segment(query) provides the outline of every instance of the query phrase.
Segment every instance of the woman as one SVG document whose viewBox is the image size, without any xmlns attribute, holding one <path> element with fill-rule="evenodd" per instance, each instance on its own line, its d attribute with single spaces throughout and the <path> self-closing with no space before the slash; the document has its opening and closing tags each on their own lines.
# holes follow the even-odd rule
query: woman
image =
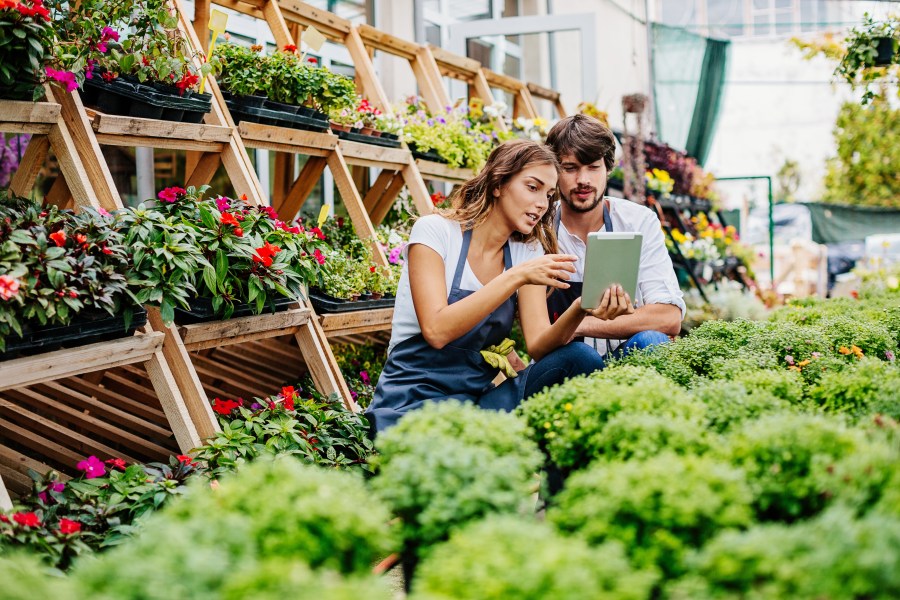
<svg viewBox="0 0 900 600">
<path fill-rule="evenodd" d="M 396 300 L 388 356 L 367 415 L 378 433 L 395 424 L 404 414 L 428 402 L 453 398 L 472 401 L 484 408 L 509 411 L 531 395 L 571 377 L 602 369 L 602 358 L 585 344 L 569 342 L 586 313 L 577 298 L 552 326 L 546 308 L 547 287 L 567 289 L 569 274 L 575 271 L 575 256 L 547 253 L 555 251 L 552 214 L 548 211 L 556 190 L 558 163 L 551 150 L 532 141 L 519 140 L 505 143 L 493 150 L 482 172 L 459 188 L 450 210 L 420 218 L 413 227 Z M 500 344 L 509 336 L 517 307 L 528 353 L 537 362 L 495 387 L 491 385 L 500 370 L 487 362 L 481 351 Z"/>
</svg>

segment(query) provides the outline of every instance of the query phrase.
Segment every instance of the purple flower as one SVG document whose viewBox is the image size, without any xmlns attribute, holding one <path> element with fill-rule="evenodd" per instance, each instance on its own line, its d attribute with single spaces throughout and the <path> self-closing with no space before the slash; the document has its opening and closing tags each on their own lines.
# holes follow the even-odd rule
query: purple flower
<svg viewBox="0 0 900 600">
<path fill-rule="evenodd" d="M 438 122 L 442 124 L 446 124 L 446 119 L 443 117 L 438 117 Z"/>
<path fill-rule="evenodd" d="M 230 199 L 225 197 L 221 197 L 216 198 L 215 201 L 217 208 L 220 212 L 225 212 L 230 206 Z"/>
<path fill-rule="evenodd" d="M 429 118 L 426 122 L 428 126 L 434 126 L 434 123 L 435 125 L 434 119 Z"/>
<path fill-rule="evenodd" d="M 359 374 L 362 381 L 365 385 L 371 385 L 371 382 L 368 373 L 364 370 L 359 372 Z"/>
<path fill-rule="evenodd" d="M 403 248 L 398 246 L 390 251 L 388 259 L 391 264 L 400 264 L 400 258 Z"/>
<path fill-rule="evenodd" d="M 119 33 L 111 27 L 106 26 L 102 29 L 101 34 L 101 41 L 107 41 L 111 40 L 115 41 L 119 41 L 120 37 Z"/>
<path fill-rule="evenodd" d="M 93 455 L 82 461 L 77 464 L 77 469 L 85 472 L 85 479 L 91 479 L 101 477 L 107 473 L 103 462 Z"/>
<path fill-rule="evenodd" d="M 885 356 L 888 361 L 892 362 L 895 360 L 895 356 L 894 352 L 890 350 L 886 350 L 885 352 Z"/>
<path fill-rule="evenodd" d="M 61 83 L 64 83 L 68 92 L 74 91 L 79 87 L 75 79 L 75 74 L 67 71 L 59 71 L 46 66 L 45 71 L 48 77 Z"/>
<path fill-rule="evenodd" d="M 463 120 L 463 123 L 466 128 L 471 128 L 472 124 L 470 123 L 472 122 L 467 119 Z"/>
<path fill-rule="evenodd" d="M 351 396 L 354 401 L 358 398 L 358 393 L 352 390 L 350 390 Z"/>
<path fill-rule="evenodd" d="M 263 407 L 258 403 L 255 402 L 251 404 L 250 409 L 252 411 L 256 411 L 261 409 Z"/>
</svg>

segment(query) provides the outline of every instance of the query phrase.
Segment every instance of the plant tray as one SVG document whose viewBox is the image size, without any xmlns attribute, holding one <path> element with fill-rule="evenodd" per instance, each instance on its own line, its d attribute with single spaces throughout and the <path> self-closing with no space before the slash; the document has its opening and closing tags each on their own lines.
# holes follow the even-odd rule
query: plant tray
<svg viewBox="0 0 900 600">
<path fill-rule="evenodd" d="M 109 83 L 96 77 L 86 80 L 82 96 L 84 103 L 90 105 L 107 114 L 181 122 L 196 123 L 202 122 L 203 116 L 211 110 L 211 96 L 207 94 L 194 94 L 184 97 L 167 93 L 156 88 L 138 83 L 132 83 L 116 79 Z"/>
<path fill-rule="evenodd" d="M 387 297 L 376 300 L 363 300 L 353 301 L 336 298 L 325 293 L 320 290 L 309 290 L 309 297 L 312 304 L 317 313 L 325 313 L 350 312 L 394 307 L 395 301 L 395 296 Z"/>
<path fill-rule="evenodd" d="M 397 140 L 358 133 L 339 131 L 335 131 L 339 138 L 350 141 L 376 145 L 393 148 L 401 148 L 401 141 Z"/>
<path fill-rule="evenodd" d="M 132 335 L 136 329 L 144 325 L 147 320 L 146 309 L 135 305 L 130 326 L 126 329 L 124 315 L 111 316 L 103 310 L 80 316 L 76 321 L 66 325 L 33 326 L 26 329 L 22 338 L 12 335 L 7 338 L 6 352 L 0 354 L 0 360 L 7 360 L 19 357 L 53 351 L 64 347 L 69 348 L 104 341 L 108 341 Z"/>
<path fill-rule="evenodd" d="M 432 149 L 427 152 L 422 152 L 416 149 L 415 144 L 410 144 L 409 147 L 414 158 L 434 162 L 445 164 L 449 164 L 448 160 L 444 158 Z"/>
<path fill-rule="evenodd" d="M 248 107 L 227 99 L 225 103 L 236 122 L 246 121 L 268 125 L 323 132 L 329 129 L 328 121 L 318 119 L 314 117 L 263 108 Z"/>
<path fill-rule="evenodd" d="M 175 322 L 180 325 L 186 325 L 212 321 L 223 320 L 221 315 L 213 310 L 211 298 L 202 297 L 193 299 L 189 302 L 191 310 L 187 311 L 179 307 L 175 307 Z M 279 297 L 264 306 L 263 313 L 273 313 L 287 310 L 296 300 L 291 298 Z M 250 316 L 255 315 L 250 304 L 236 304 L 231 318 Z"/>
</svg>

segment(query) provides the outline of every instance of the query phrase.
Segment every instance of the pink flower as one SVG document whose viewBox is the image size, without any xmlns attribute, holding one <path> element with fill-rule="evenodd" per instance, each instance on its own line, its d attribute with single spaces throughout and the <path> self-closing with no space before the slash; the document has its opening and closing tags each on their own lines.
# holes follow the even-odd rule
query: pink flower
<svg viewBox="0 0 900 600">
<path fill-rule="evenodd" d="M 8 300 L 17 295 L 20 287 L 20 283 L 18 280 L 6 275 L 0 275 L 0 299 L 4 300 Z"/>
<path fill-rule="evenodd" d="M 186 191 L 185 189 L 175 186 L 177 187 L 169 187 L 162 190 L 158 193 L 158 198 L 164 202 L 173 203 L 181 197 L 185 195 Z"/>
<path fill-rule="evenodd" d="M 371 385 L 370 377 L 369 376 L 367 372 L 368 371 L 360 371 L 360 377 L 362 381 L 365 385 Z"/>
<path fill-rule="evenodd" d="M 315 249 L 314 253 L 314 257 L 317 262 L 321 265 L 325 264 L 326 260 L 325 256 L 324 255 L 319 249 Z"/>
<path fill-rule="evenodd" d="M 888 361 L 893 362 L 895 359 L 895 354 L 894 352 L 890 350 L 886 350 L 885 353 L 885 357 Z"/>
<path fill-rule="evenodd" d="M 106 26 L 102 29 L 101 34 L 101 41 L 107 41 L 111 40 L 115 41 L 119 41 L 120 37 L 119 33 L 111 27 Z"/>
<path fill-rule="evenodd" d="M 91 479 L 101 477 L 107 473 L 103 462 L 96 457 L 92 455 L 85 460 L 78 463 L 77 465 L 77 469 L 85 472 L 85 479 Z"/>
<path fill-rule="evenodd" d="M 107 217 L 112 216 L 110 212 L 105 209 L 101 207 L 97 209 L 100 215 L 107 216 Z"/>
<path fill-rule="evenodd" d="M 65 85 L 68 92 L 75 91 L 78 87 L 74 73 L 66 71 L 61 71 L 46 67 L 45 71 L 48 77 Z"/>
<path fill-rule="evenodd" d="M 216 198 L 215 201 L 217 208 L 220 212 L 225 212 L 230 206 L 231 200 L 228 198 L 219 196 L 221 197 Z"/>
</svg>

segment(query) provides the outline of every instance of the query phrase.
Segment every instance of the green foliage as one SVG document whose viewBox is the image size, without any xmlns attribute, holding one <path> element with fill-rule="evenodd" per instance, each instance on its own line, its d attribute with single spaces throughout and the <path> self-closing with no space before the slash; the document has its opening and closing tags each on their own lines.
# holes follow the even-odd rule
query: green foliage
<svg viewBox="0 0 900 600">
<path fill-rule="evenodd" d="M 866 358 L 848 366 L 840 372 L 829 372 L 822 375 L 815 386 L 809 388 L 809 398 L 828 412 L 845 413 L 854 418 L 862 417 L 875 413 L 885 414 L 895 419 L 900 419 L 900 370 L 895 363 L 887 363 L 876 359 Z"/>
<path fill-rule="evenodd" d="M 399 526 L 406 552 L 421 554 L 421 550 L 446 538 L 454 528 L 491 513 L 515 513 L 524 511 L 529 503 L 529 496 L 536 486 L 535 474 L 540 464 L 539 451 L 524 435 L 524 425 L 511 415 L 483 410 L 473 405 L 450 400 L 429 404 L 405 417 L 398 425 L 377 437 L 376 446 L 381 454 L 376 457 L 377 475 L 371 482 L 371 489 L 399 516 Z"/>
<path fill-rule="evenodd" d="M 557 506 L 548 510 L 548 519 L 562 531 L 575 533 L 594 545 L 617 539 L 623 543 L 636 567 L 657 567 L 669 578 L 683 573 L 686 556 L 690 549 L 699 547 L 722 529 L 748 527 L 752 521 L 749 491 L 741 471 L 725 463 L 707 457 L 679 456 L 666 452 L 645 461 L 601 463 L 572 476 L 559 496 Z"/>
<path fill-rule="evenodd" d="M 783 399 L 764 389 L 753 388 L 740 381 L 711 380 L 698 384 L 693 390 L 694 397 L 706 405 L 706 427 L 721 434 L 767 414 L 784 412 L 791 409 L 791 404 Z"/>
<path fill-rule="evenodd" d="M 887 99 L 879 98 L 866 107 L 853 102 L 847 102 L 841 107 L 834 129 L 834 138 L 838 154 L 828 161 L 824 184 L 825 190 L 822 200 L 826 202 L 871 206 L 897 207 L 900 196 L 900 184 L 896 175 L 900 166 L 900 133 L 896 124 L 900 119 L 900 109 L 894 108 Z"/>
<path fill-rule="evenodd" d="M 33 600 L 37 598 L 51 598 L 68 599 L 76 597 L 73 587 L 69 581 L 58 571 L 42 564 L 38 557 L 19 552 L 3 554 L 0 546 L 0 579 L 3 583 L 2 596 L 5 600 Z"/>
<path fill-rule="evenodd" d="M 828 598 L 867 599 L 888 599 L 900 596 L 900 519 L 874 514 L 857 521 L 847 510 L 836 508 L 813 520 L 789 526 L 779 525 L 761 525 L 744 532 L 723 532 L 707 545 L 693 562 L 691 575 L 667 588 L 668 597 L 675 600 L 794 598 L 811 600 Z"/>
<path fill-rule="evenodd" d="M 681 446 L 680 450 L 699 449 L 705 446 L 702 433 L 697 426 L 702 422 L 704 407 L 690 398 L 686 391 L 650 369 L 623 365 L 588 377 L 574 379 L 531 397 L 518 409 L 533 430 L 535 439 L 554 464 L 566 471 L 582 468 L 598 457 L 611 458 L 632 455 L 647 456 L 656 452 L 670 439 Z M 616 428 L 608 429 L 613 418 L 620 413 L 635 416 L 614 423 Z M 670 426 L 664 422 L 675 419 L 678 426 Z M 645 440 L 641 436 L 652 431 L 653 435 Z M 648 418 L 640 416 L 649 412 Z"/>
<path fill-rule="evenodd" d="M 258 50 L 247 48 L 236 44 L 226 43 L 217 45 L 214 49 L 214 56 L 218 58 L 220 63 L 220 71 L 216 79 L 224 90 L 238 96 L 254 95 L 260 90 L 260 86 L 264 84 L 264 75 L 267 71 L 265 59 Z"/>
<path fill-rule="evenodd" d="M 187 498 L 148 518 L 142 535 L 92 561 L 81 563 L 72 574 L 86 598 L 121 599 L 219 598 L 230 585 L 241 589 L 272 561 L 282 564 L 288 560 L 304 563 L 313 569 L 327 569 L 349 574 L 367 572 L 373 562 L 391 548 L 391 535 L 387 528 L 388 511 L 372 498 L 359 478 L 346 473 L 328 472 L 288 458 L 271 461 L 257 461 L 230 477 L 224 478 L 216 490 L 198 480 Z"/>
<path fill-rule="evenodd" d="M 50 16 L 44 17 L 39 13 L 29 14 L 38 6 L 32 1 L 27 0 L 17 3 L 26 11 L 19 11 L 16 6 L 0 8 L 0 98 L 5 99 L 30 101 L 43 97 L 43 90 L 40 84 L 42 78 L 45 56 L 51 48 L 53 35 L 51 27 L 48 22 Z"/>
<path fill-rule="evenodd" d="M 288 598 L 295 600 L 390 600 L 394 597 L 384 579 L 371 576 L 357 576 L 343 577 L 332 571 L 323 570 L 313 571 L 303 564 L 287 558 L 269 560 L 253 571 L 239 574 L 227 582 L 222 588 L 220 599 L 225 600 L 281 600 Z"/>
<path fill-rule="evenodd" d="M 223 430 L 195 451 L 197 459 L 206 462 L 214 476 L 221 476 L 261 456 L 280 455 L 291 455 L 305 462 L 327 467 L 346 469 L 364 469 L 368 467 L 366 461 L 374 446 L 367 435 L 368 424 L 362 414 L 350 412 L 337 397 L 325 398 L 311 387 L 306 394 L 302 389 L 296 392 L 291 388 L 284 388 L 281 395 L 248 403 L 226 404 L 217 399 L 213 406 Z M 284 405 L 286 394 L 293 408 Z"/>
<path fill-rule="evenodd" d="M 846 51 L 834 74 L 842 78 L 853 87 L 862 87 L 866 90 L 861 101 L 863 105 L 874 100 L 884 100 L 884 90 L 877 94 L 872 85 L 890 76 L 891 72 L 895 76 L 900 70 L 896 68 L 900 61 L 898 54 L 898 46 L 900 46 L 900 16 L 894 15 L 889 16 L 883 21 L 876 21 L 866 12 L 862 25 L 851 29 L 845 41 Z M 879 38 L 890 38 L 892 42 L 892 64 L 886 67 L 876 65 Z"/>
<path fill-rule="evenodd" d="M 825 506 L 828 500 L 817 486 L 815 476 L 818 471 L 857 450 L 864 445 L 863 434 L 844 425 L 842 421 L 832 417 L 798 414 L 778 414 L 764 416 L 733 432 L 728 438 L 723 457 L 744 470 L 753 493 L 754 508 L 759 520 L 779 520 L 790 522 L 816 515 Z"/>
<path fill-rule="evenodd" d="M 542 523 L 505 516 L 488 518 L 468 526 L 453 534 L 449 541 L 436 547 L 431 555 L 420 565 L 414 585 L 413 600 L 465 599 L 478 600 L 503 600 L 513 598 L 520 600 L 557 598 L 571 600 L 639 600 L 648 598 L 656 575 L 651 571 L 635 571 L 625 556 L 621 545 L 612 542 L 593 549 L 577 538 L 564 538 Z"/>
</svg>

